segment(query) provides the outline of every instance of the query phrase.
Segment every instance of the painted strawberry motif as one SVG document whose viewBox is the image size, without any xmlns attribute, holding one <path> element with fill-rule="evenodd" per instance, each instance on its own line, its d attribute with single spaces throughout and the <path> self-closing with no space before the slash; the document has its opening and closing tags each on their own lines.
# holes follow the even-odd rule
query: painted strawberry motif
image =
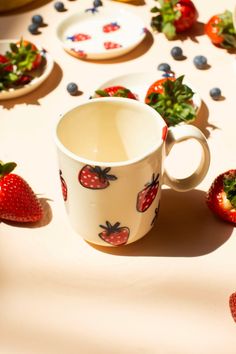
<svg viewBox="0 0 236 354">
<path fill-rule="evenodd" d="M 114 181 L 118 178 L 115 176 L 107 173 L 111 170 L 110 166 L 103 169 L 98 166 L 94 166 L 86 165 L 80 170 L 78 178 L 80 183 L 83 187 L 91 189 L 103 189 L 107 188 L 110 184 L 109 180 L 110 181 Z"/>
<path fill-rule="evenodd" d="M 39 200 L 27 182 L 20 176 L 16 174 L 11 173 L 16 166 L 14 162 L 4 163 L 0 163 L 0 219 L 8 220 L 10 221 L 27 223 L 28 222 L 36 222 L 42 219 L 43 215 L 43 209 Z"/>
<path fill-rule="evenodd" d="M 103 32 L 107 33 L 116 31 L 120 29 L 120 25 L 116 22 L 112 22 L 110 23 L 109 23 L 103 26 Z"/>
<path fill-rule="evenodd" d="M 159 204 L 157 208 L 155 208 L 155 214 L 151 222 L 151 226 L 153 226 L 155 223 L 158 217 L 159 209 Z"/>
<path fill-rule="evenodd" d="M 77 33 L 79 34 L 75 34 L 71 36 L 69 36 L 66 38 L 72 41 L 75 42 L 83 41 L 91 39 L 91 36 L 87 34 L 81 33 Z"/>
<path fill-rule="evenodd" d="M 128 227 L 120 227 L 120 222 L 116 222 L 113 226 L 109 221 L 106 221 L 106 226 L 102 225 L 98 225 L 103 229 L 104 229 L 100 234 L 99 232 L 99 237 L 106 242 L 114 246 L 118 246 L 123 245 L 127 243 L 129 237 L 130 231 Z"/>
<path fill-rule="evenodd" d="M 229 299 L 229 303 L 231 314 L 235 322 L 236 322 L 236 292 L 235 292 L 231 294 Z"/>
<path fill-rule="evenodd" d="M 87 57 L 87 53 L 84 51 L 80 49 L 72 48 L 70 48 L 70 50 L 72 53 L 72 54 L 81 59 L 83 59 Z"/>
<path fill-rule="evenodd" d="M 116 49 L 122 47 L 122 45 L 114 42 L 109 41 L 105 41 L 107 42 L 104 42 L 104 45 L 105 49 L 109 50 L 112 49 Z"/>
<path fill-rule="evenodd" d="M 137 197 L 137 201 L 136 205 L 137 211 L 141 212 L 145 212 L 151 205 L 155 198 L 157 194 L 159 186 L 159 174 L 157 174 L 156 178 L 155 176 L 153 173 L 152 180 L 152 181 L 147 183 L 144 189 L 139 192 Z"/>
<path fill-rule="evenodd" d="M 64 201 L 68 200 L 67 199 L 67 186 L 65 181 L 62 175 L 62 171 L 60 169 L 59 172 L 61 184 L 62 193 Z"/>
</svg>

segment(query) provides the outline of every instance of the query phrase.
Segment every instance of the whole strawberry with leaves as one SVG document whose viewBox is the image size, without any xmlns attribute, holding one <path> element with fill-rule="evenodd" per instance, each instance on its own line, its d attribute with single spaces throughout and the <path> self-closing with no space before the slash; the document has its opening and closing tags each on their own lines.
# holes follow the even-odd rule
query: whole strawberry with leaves
<svg viewBox="0 0 236 354">
<path fill-rule="evenodd" d="M 168 126 L 173 126 L 182 122 L 189 123 L 196 119 L 196 110 L 193 104 L 192 99 L 194 93 L 190 87 L 183 83 L 184 76 L 180 76 L 179 78 L 169 77 L 155 81 L 149 88 L 147 91 L 145 99 L 145 103 L 149 105 L 155 109 L 163 118 Z"/>
<path fill-rule="evenodd" d="M 220 218 L 236 225 L 236 170 L 232 169 L 225 172 L 221 174 L 214 180 L 209 189 L 206 196 L 206 202 L 211 211 Z"/>
<path fill-rule="evenodd" d="M 191 0 L 155 0 L 159 2 L 159 7 L 153 7 L 150 12 L 157 14 L 151 18 L 151 26 L 154 31 L 163 32 L 168 39 L 170 40 L 175 38 L 177 34 L 185 32 L 191 28 L 196 22 L 198 17 L 198 13 L 196 8 L 194 4 Z"/>
<path fill-rule="evenodd" d="M 212 43 L 218 47 L 229 49 L 232 48 L 236 48 L 236 31 L 233 24 L 233 16 L 231 11 L 226 10 L 224 13 L 219 14 L 212 16 L 209 20 L 205 25 L 205 34 L 208 36 Z"/>
<path fill-rule="evenodd" d="M 16 174 L 11 173 L 16 166 L 16 163 L 12 162 L 6 163 L 4 164 L 0 161 L 0 219 L 17 222 L 36 222 L 43 218 L 43 210 L 40 202 L 35 194 L 27 182 L 23 178 Z"/>
<path fill-rule="evenodd" d="M 38 68 L 40 65 L 42 61 L 42 56 L 36 46 L 32 43 L 28 41 L 21 39 L 19 42 L 15 43 L 10 43 L 10 51 L 6 51 L 6 56 L 10 61 L 12 64 L 16 66 L 18 72 L 19 71 L 22 73 L 26 71 L 30 71 Z"/>
<path fill-rule="evenodd" d="M 117 85 L 115 86 L 110 86 L 103 89 L 96 90 L 95 92 L 97 96 L 102 97 L 123 97 L 137 100 L 137 98 L 135 94 L 129 89 L 123 86 Z"/>
</svg>

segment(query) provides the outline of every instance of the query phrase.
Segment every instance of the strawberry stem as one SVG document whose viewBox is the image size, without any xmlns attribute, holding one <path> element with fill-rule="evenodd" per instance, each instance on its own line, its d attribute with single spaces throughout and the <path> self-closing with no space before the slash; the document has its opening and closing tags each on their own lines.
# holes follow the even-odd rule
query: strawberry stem
<svg viewBox="0 0 236 354">
<path fill-rule="evenodd" d="M 8 174 L 12 172 L 17 165 L 15 162 L 9 162 L 4 164 L 4 163 L 0 161 L 0 178 L 1 178 Z"/>
<path fill-rule="evenodd" d="M 234 171 L 230 172 L 224 176 L 223 183 L 224 190 L 226 194 L 227 198 L 235 209 L 236 207 L 236 176 Z"/>
<path fill-rule="evenodd" d="M 159 93 L 153 92 L 148 97 L 149 101 L 148 104 L 152 107 L 163 117 L 169 127 L 180 123 L 181 122 L 188 122 L 194 120 L 196 117 L 196 110 L 191 103 L 191 100 L 194 94 L 191 88 L 184 84 L 183 83 L 184 76 L 181 76 L 174 81 L 168 79 L 162 84 L 163 88 L 163 93 Z"/>
<path fill-rule="evenodd" d="M 227 48 L 236 48 L 236 31 L 233 24 L 233 16 L 231 11 L 226 10 L 225 12 L 219 15 L 219 17 L 221 21 L 216 25 L 214 26 L 217 26 L 219 30 L 218 35 L 223 37 L 224 40 L 223 41 L 221 44 L 222 47 Z"/>
</svg>

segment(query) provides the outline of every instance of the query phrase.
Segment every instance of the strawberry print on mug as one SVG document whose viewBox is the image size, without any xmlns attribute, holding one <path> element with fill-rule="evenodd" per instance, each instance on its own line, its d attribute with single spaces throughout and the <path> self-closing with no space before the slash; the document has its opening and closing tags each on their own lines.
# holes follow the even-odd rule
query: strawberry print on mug
<svg viewBox="0 0 236 354">
<path fill-rule="evenodd" d="M 68 200 L 67 199 L 67 185 L 64 178 L 63 177 L 61 169 L 60 171 L 59 169 L 59 173 L 61 185 L 62 193 L 64 201 Z"/>
<path fill-rule="evenodd" d="M 115 175 L 109 174 L 107 173 L 111 170 L 110 166 L 103 169 L 101 167 L 97 166 L 86 165 L 80 170 L 79 174 L 78 179 L 81 185 L 86 188 L 93 189 L 103 189 L 107 188 L 110 184 L 110 181 L 114 181 L 118 179 Z"/>
<path fill-rule="evenodd" d="M 154 200 L 157 194 L 159 187 L 159 172 L 155 177 L 155 174 L 152 175 L 152 181 L 147 183 L 143 189 L 138 193 L 136 205 L 137 211 L 142 212 L 144 212 L 150 207 Z"/>
<path fill-rule="evenodd" d="M 126 244 L 128 240 L 130 232 L 129 228 L 125 226 L 121 227 L 119 222 L 117 222 L 113 225 L 108 221 L 106 221 L 106 226 L 102 225 L 98 225 L 103 229 L 104 229 L 100 234 L 99 232 L 99 237 L 104 241 L 108 243 L 113 246 L 118 246 Z"/>
</svg>

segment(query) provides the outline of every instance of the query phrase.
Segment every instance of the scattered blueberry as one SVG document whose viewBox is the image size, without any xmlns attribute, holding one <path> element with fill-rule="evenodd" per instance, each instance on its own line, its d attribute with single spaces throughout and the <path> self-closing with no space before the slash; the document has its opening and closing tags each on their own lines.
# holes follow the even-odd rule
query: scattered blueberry
<svg viewBox="0 0 236 354">
<path fill-rule="evenodd" d="M 202 69 L 206 68 L 207 64 L 207 58 L 205 56 L 199 55 L 197 56 L 195 56 L 193 60 L 194 64 L 197 67 L 195 68 Z"/>
<path fill-rule="evenodd" d="M 210 91 L 210 95 L 214 100 L 218 100 L 221 96 L 221 92 L 220 88 L 216 87 L 212 88 Z"/>
<path fill-rule="evenodd" d="M 175 77 L 175 73 L 172 71 L 165 71 L 162 75 L 162 77 L 167 78 L 171 77 Z"/>
<path fill-rule="evenodd" d="M 32 18 L 32 23 L 37 24 L 35 25 L 41 26 L 43 23 L 43 17 L 40 15 L 34 15 Z"/>
<path fill-rule="evenodd" d="M 169 64 L 167 63 L 163 63 L 159 64 L 157 69 L 161 71 L 171 71 L 171 68 Z"/>
<path fill-rule="evenodd" d="M 96 7 L 103 6 L 103 4 L 101 0 L 94 0 L 93 2 L 93 6 Z"/>
<path fill-rule="evenodd" d="M 56 3 L 55 1 L 54 8 L 59 12 L 61 12 L 65 10 L 65 7 L 63 2 L 57 1 Z"/>
<path fill-rule="evenodd" d="M 68 84 L 67 87 L 67 91 L 72 95 L 76 95 L 78 91 L 78 87 L 76 83 L 72 82 Z"/>
<path fill-rule="evenodd" d="M 183 52 L 182 48 L 181 48 L 177 46 L 173 47 L 171 50 L 171 54 L 173 58 L 177 60 L 181 60 L 183 57 Z"/>
<path fill-rule="evenodd" d="M 38 28 L 39 26 L 37 24 L 33 23 L 31 23 L 28 27 L 29 32 L 32 34 L 38 34 L 39 33 Z"/>
</svg>

